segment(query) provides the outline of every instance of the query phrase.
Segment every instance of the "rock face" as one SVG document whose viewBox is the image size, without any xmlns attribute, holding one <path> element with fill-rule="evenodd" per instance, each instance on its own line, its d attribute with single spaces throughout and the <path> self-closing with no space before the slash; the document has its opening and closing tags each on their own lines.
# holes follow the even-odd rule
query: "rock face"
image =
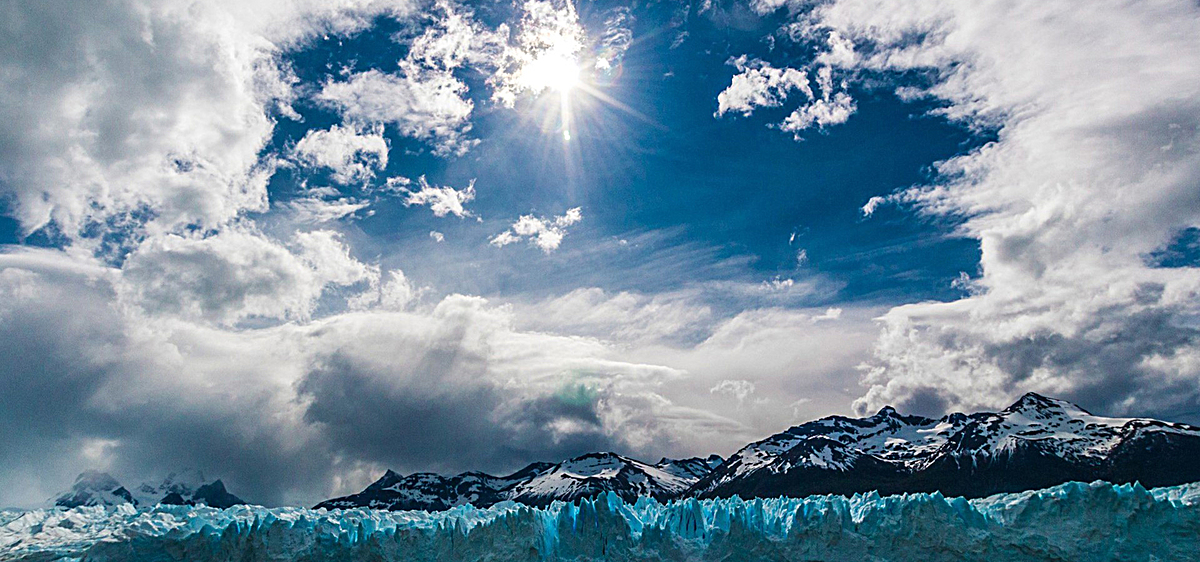
<svg viewBox="0 0 1200 562">
<path fill-rule="evenodd" d="M 1068 402 L 1030 393 L 999 413 L 951 414 L 938 419 L 902 415 L 889 407 L 868 418 L 854 419 L 835 416 L 800 425 L 740 449 L 726 463 L 696 483 L 686 494 L 704 497 L 767 497 L 878 491 L 882 494 L 939 491 L 948 496 L 981 497 L 997 493 L 1043 488 L 1069 481 L 1104 480 L 1117 483 L 1138 481 L 1147 486 L 1167 486 L 1200 480 L 1200 427 L 1147 419 L 1100 417 Z"/>
<path fill-rule="evenodd" d="M 864 419 L 833 416 L 809 422 L 743 447 L 726 461 L 717 456 L 677 460 L 664 459 L 653 465 L 611 453 L 592 453 L 557 464 L 537 463 L 504 478 L 473 471 L 450 477 L 426 473 L 403 476 L 390 471 L 361 493 L 322 502 L 316 507 L 335 508 L 367 507 L 396 510 L 442 510 L 468 504 L 484 508 L 506 499 L 539 507 L 555 500 L 573 501 L 611 491 L 628 502 L 640 495 L 662 500 L 684 497 L 801 497 L 818 494 L 933 492 L 970 498 L 1049 487 L 1069 481 L 1141 482 L 1144 486 L 1169 486 L 1200 480 L 1200 427 L 1141 418 L 1098 417 L 1069 402 L 1029 393 L 1001 412 L 955 413 L 936 419 L 901 414 L 889 406 Z"/>
<path fill-rule="evenodd" d="M 221 480 L 206 481 L 201 473 L 194 471 L 184 471 L 170 474 L 159 484 L 144 483 L 130 492 L 111 476 L 105 473 L 92 470 L 80 474 L 72 488 L 56 497 L 52 503 L 56 506 L 67 508 L 88 505 L 114 506 L 128 503 L 136 507 L 150 507 L 158 504 L 177 505 L 206 505 L 219 508 L 224 508 L 246 503 L 239 498 L 228 492 Z"/>
</svg>

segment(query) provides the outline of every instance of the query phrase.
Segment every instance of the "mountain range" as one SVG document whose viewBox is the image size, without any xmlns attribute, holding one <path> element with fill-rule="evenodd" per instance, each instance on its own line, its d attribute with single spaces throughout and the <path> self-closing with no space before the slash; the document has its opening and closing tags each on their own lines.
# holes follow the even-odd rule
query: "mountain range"
<svg viewBox="0 0 1200 562">
<path fill-rule="evenodd" d="M 555 500 L 572 501 L 610 491 L 631 502 L 641 495 L 663 500 L 687 497 L 798 497 L 817 494 L 940 492 L 948 496 L 981 497 L 997 493 L 1049 487 L 1069 481 L 1141 482 L 1144 486 L 1168 486 L 1200 480 L 1200 427 L 1143 418 L 1114 418 L 1094 415 L 1072 403 L 1030 392 L 1000 412 L 956 413 L 937 418 L 901 414 L 889 406 L 866 418 L 832 416 L 802 424 L 743 447 L 727 459 L 715 455 L 705 458 L 663 459 L 654 465 L 610 452 L 592 453 L 557 463 L 535 463 L 504 477 L 473 471 L 449 477 L 425 472 L 404 476 L 390 470 L 360 493 L 325 501 L 314 507 L 331 509 L 363 507 L 393 510 L 443 510 L 466 504 L 483 507 L 507 500 L 541 507 Z"/>
<path fill-rule="evenodd" d="M 158 484 L 144 483 L 130 491 L 109 474 L 91 469 L 80 474 L 71 488 L 51 500 L 52 505 L 68 508 L 83 506 L 113 506 L 123 504 L 131 504 L 136 507 L 147 507 L 159 504 L 178 505 L 206 505 L 219 508 L 223 508 L 246 503 L 227 491 L 222 480 L 207 481 L 201 472 L 189 470 L 171 474 Z"/>
</svg>

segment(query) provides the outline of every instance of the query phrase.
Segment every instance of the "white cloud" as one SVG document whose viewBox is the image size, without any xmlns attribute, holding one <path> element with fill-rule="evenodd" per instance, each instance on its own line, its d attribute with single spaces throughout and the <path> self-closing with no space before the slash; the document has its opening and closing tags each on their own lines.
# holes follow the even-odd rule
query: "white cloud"
<svg viewBox="0 0 1200 562">
<path fill-rule="evenodd" d="M 366 124 L 390 124 L 395 126 L 401 134 L 432 143 L 437 154 L 461 155 L 477 142 L 466 137 L 471 127 L 469 120 L 474 104 L 464 97 L 468 87 L 448 70 L 426 68 L 406 60 L 401 62 L 397 73 L 385 73 L 374 69 L 352 74 L 347 81 L 327 82 L 316 96 L 317 100 L 338 109 L 344 118 L 353 123 Z"/>
<path fill-rule="evenodd" d="M 1195 329 L 1200 276 L 1194 268 L 1155 268 L 1144 257 L 1167 243 L 1180 229 L 1200 225 L 1194 190 L 1200 176 L 1200 81 L 1200 36 L 1193 32 L 1200 10 L 1194 2 L 1175 0 L 1151 4 L 1100 1 L 1083 10 L 1068 2 L 977 3 L 840 0 L 819 5 L 807 16 L 817 29 L 871 49 L 831 48 L 826 61 L 848 73 L 929 72 L 938 78 L 921 92 L 908 85 L 904 98 L 932 97 L 945 106 L 937 113 L 976 128 L 998 130 L 996 141 L 939 164 L 935 183 L 868 201 L 862 211 L 869 216 L 884 201 L 906 203 L 928 213 L 963 218 L 961 232 L 981 241 L 981 275 L 971 281 L 972 295 L 956 302 L 908 305 L 887 313 L 875 360 L 865 371 L 869 392 L 857 405 L 863 412 L 887 403 L 935 404 L 949 408 L 994 407 L 1029 389 L 1078 399 L 1107 412 L 1194 411 L 1199 404 L 1200 336 Z"/>
<path fill-rule="evenodd" d="M 231 325 L 252 317 L 282 320 L 308 318 L 317 300 L 328 286 L 369 282 L 377 274 L 369 267 L 353 259 L 337 235 L 328 231 L 296 233 L 291 250 L 254 232 L 242 229 L 230 229 L 206 238 L 165 235 L 148 239 L 129 255 L 122 269 L 122 282 L 116 287 L 124 300 L 151 314 L 167 315 Z"/>
<path fill-rule="evenodd" d="M 581 335 L 619 342 L 644 342 L 681 341 L 695 338 L 704 333 L 715 319 L 712 309 L 708 305 L 694 303 L 693 293 L 648 295 L 631 292 L 609 293 L 597 287 L 576 289 L 564 295 L 529 305 L 516 307 L 517 317 L 523 322 L 518 326 L 528 329 Z"/>
<path fill-rule="evenodd" d="M 353 490 L 384 466 L 403 470 L 510 470 L 533 458 L 554 459 L 602 448 L 640 455 L 722 452 L 780 425 L 775 412 L 743 412 L 744 419 L 706 411 L 712 386 L 747 369 L 760 373 L 755 383 L 773 392 L 834 364 L 806 356 L 829 345 L 831 323 L 811 324 L 777 310 L 722 321 L 683 297 L 589 292 L 526 308 L 458 294 L 426 301 L 417 279 L 358 260 L 343 237 L 329 230 L 278 233 L 251 221 L 268 204 L 265 187 L 275 156 L 260 157 L 273 131 L 274 112 L 289 116 L 295 77 L 280 65 L 285 53 L 318 33 L 363 29 L 377 14 L 407 15 L 408 5 L 396 2 L 131 1 L 117 4 L 18 3 L 13 40 L 0 44 L 0 70 L 13 87 L 0 90 L 0 182 L 27 230 L 54 221 L 69 237 L 111 219 L 138 213 L 151 223 L 118 254 L 98 259 L 83 241 L 62 250 L 0 250 L 0 395 L 9 399 L 0 411 L 0 492 L 3 505 L 40 502 L 82 469 L 101 463 L 132 481 L 189 465 L 217 475 L 251 501 L 304 503 Z M 467 147 L 471 106 L 450 70 L 486 62 L 488 42 L 462 30 L 474 23 L 448 21 L 417 39 L 397 74 L 369 71 L 318 86 L 317 98 L 340 110 L 346 122 L 302 138 L 294 155 L 307 165 L 327 167 L 346 181 L 361 181 L 383 167 L 382 123 L 455 154 Z M 323 186 L 277 204 L 287 223 L 326 223 L 362 211 L 366 203 Z M 558 217 L 523 217 L 504 234 L 551 252 L 583 215 L 577 207 Z M 443 215 L 467 216 L 473 185 L 461 190 L 395 181 L 405 195 Z M 537 17 L 571 35 L 579 22 L 536 2 Z"/>
<path fill-rule="evenodd" d="M 388 272 L 385 280 L 381 283 L 378 276 L 370 278 L 371 285 L 368 289 L 348 300 L 349 308 L 353 310 L 365 310 L 378 309 L 396 311 L 406 310 L 421 294 L 425 289 L 414 286 L 401 269 L 395 269 Z"/>
<path fill-rule="evenodd" d="M 293 221 L 302 224 L 321 224 L 336 221 L 350 216 L 368 207 L 369 203 L 354 198 L 340 197 L 331 199 L 315 195 L 290 200 L 281 205 L 287 209 Z"/>
<path fill-rule="evenodd" d="M 429 142 L 438 155 L 462 155 L 479 142 L 469 137 L 474 103 L 466 97 L 468 86 L 454 75 L 454 71 L 466 67 L 490 75 L 501 65 L 507 45 L 508 27 L 503 23 L 494 31 L 477 22 L 469 8 L 448 0 L 437 0 L 423 6 L 418 36 L 405 31 L 396 34 L 393 39 L 407 45 L 407 55 L 398 62 L 399 70 L 389 73 L 374 69 L 351 74 L 347 81 L 333 81 L 326 83 L 315 99 L 339 110 L 345 119 L 355 123 L 394 125 L 403 135 Z"/>
<path fill-rule="evenodd" d="M 375 14 L 407 12 L 407 2 L 340 2 L 335 6 L 314 2 L 140 1 L 113 3 L 39 2 L 13 4 L 6 15 L 8 37 L 0 48 L 0 74 L 6 78 L 0 93 L 0 176 L 0 190 L 13 201 L 13 213 L 27 232 L 54 223 L 71 238 L 111 217 L 135 215 L 158 232 L 192 224 L 213 228 L 247 210 L 261 211 L 267 208 L 265 183 L 271 167 L 258 159 L 274 125 L 268 112 L 291 103 L 290 75 L 278 65 L 279 52 L 318 31 L 335 32 L 355 27 Z"/>
<path fill-rule="evenodd" d="M 857 109 L 856 104 L 850 96 L 844 92 L 838 92 L 830 98 L 827 91 L 822 98 L 814 100 L 810 103 L 800 107 L 787 116 L 780 126 L 781 130 L 795 134 L 813 127 L 821 128 L 846 122 Z"/>
<path fill-rule="evenodd" d="M 565 214 L 551 218 L 523 215 L 507 230 L 495 236 L 490 240 L 490 244 L 500 247 L 525 239 L 546 253 L 550 253 L 558 248 L 566 234 L 566 228 L 582 220 L 581 208 L 576 207 L 568 210 Z"/>
<path fill-rule="evenodd" d="M 436 231 L 429 231 L 429 237 L 435 241 L 440 243 L 444 241 L 445 237 L 443 233 Z"/>
<path fill-rule="evenodd" d="M 418 180 L 418 189 L 402 188 L 392 188 L 406 194 L 404 201 L 405 206 L 418 205 L 427 205 L 436 217 L 443 217 L 449 214 L 462 218 L 475 216 L 464 206 L 475 198 L 475 181 L 471 180 L 466 188 L 458 190 L 448 186 L 437 187 L 429 184 L 425 177 L 421 176 Z M 389 180 L 389 185 L 409 185 L 408 180 L 398 181 Z"/>
<path fill-rule="evenodd" d="M 777 277 L 763 282 L 762 281 L 762 286 L 764 289 L 776 291 L 785 290 L 789 289 L 795 285 L 794 279 Z"/>
<path fill-rule="evenodd" d="M 17 407 L 0 410 L 0 422 L 9 430 L 0 447 L 7 461 L 0 471 L 5 504 L 40 501 L 94 460 L 94 443 L 105 443 L 103 454 L 113 471 L 148 474 L 190 465 L 220 476 L 238 493 L 254 501 L 311 503 L 329 495 L 362 487 L 365 475 L 386 466 L 402 470 L 512 470 L 534 458 L 561 458 L 591 450 L 616 448 L 638 455 L 671 454 L 711 447 L 716 438 L 728 449 L 745 428 L 733 420 L 678 403 L 662 394 L 663 383 L 680 380 L 685 372 L 661 364 L 625 360 L 626 351 L 593 339 L 517 329 L 513 308 L 454 294 L 429 307 L 414 307 L 415 289 L 401 271 L 389 271 L 376 291 L 380 301 L 369 308 L 263 328 L 233 328 L 207 322 L 206 317 L 228 320 L 253 312 L 301 316 L 307 299 L 297 296 L 290 311 L 264 307 L 254 299 L 270 290 L 292 291 L 291 281 L 311 275 L 342 283 L 360 275 L 330 233 L 316 233 L 295 243 L 295 253 L 313 272 L 307 274 L 258 240 L 163 241 L 189 246 L 172 257 L 211 253 L 214 243 L 228 246 L 220 255 L 270 264 L 273 271 L 291 270 L 287 282 L 223 278 L 195 267 L 186 281 L 151 277 L 143 264 L 157 255 L 147 251 L 125 272 L 49 250 L 0 255 L 0 390 L 19 401 Z M 139 301 L 136 307 L 113 307 L 113 292 L 128 292 Z M 38 405 L 33 396 L 56 395 L 53 405 Z M 456 442 L 453 454 L 433 443 Z M 181 296 L 167 299 L 167 284 Z M 8 486 L 32 480 L 35 486 Z M 216 257 L 196 260 L 211 265 Z"/>
<path fill-rule="evenodd" d="M 448 0 L 437 0 L 432 7 L 429 20 L 420 35 L 409 41 L 410 50 L 405 59 L 420 63 L 429 68 L 454 69 L 469 65 L 484 68 L 494 67 L 503 51 L 507 41 L 507 26 L 503 24 L 495 31 L 487 29 L 476 21 L 472 12 L 464 6 L 459 6 Z M 398 41 L 405 42 L 407 38 L 397 37 Z"/>
<path fill-rule="evenodd" d="M 512 108 L 520 95 L 527 93 L 536 95 L 563 79 L 560 73 L 565 69 L 577 65 L 584 47 L 584 31 L 578 20 L 578 16 L 572 2 L 527 0 L 522 4 L 522 16 L 514 42 L 508 44 L 497 61 L 497 70 L 489 79 L 493 92 L 493 99 Z"/>
<path fill-rule="evenodd" d="M 814 126 L 821 128 L 846 122 L 857 109 L 855 102 L 846 92 L 835 89 L 831 66 L 823 66 L 817 69 L 817 80 L 822 96 L 797 109 L 785 119 L 780 129 L 797 135 L 802 131 Z M 853 61 L 853 56 L 842 53 L 835 57 L 839 61 Z M 846 41 L 839 38 L 834 43 L 835 47 L 845 48 Z M 839 86 L 844 90 L 844 83 Z M 836 38 L 836 34 L 831 35 Z"/>
<path fill-rule="evenodd" d="M 333 125 L 329 130 L 311 130 L 294 146 L 293 155 L 301 164 L 310 167 L 321 167 L 331 169 L 333 179 L 342 185 L 368 181 L 374 177 L 375 171 L 386 168 L 388 161 L 388 145 L 382 134 L 382 128 L 372 129 L 365 133 L 358 131 L 352 126 Z"/>
<path fill-rule="evenodd" d="M 604 28 L 594 66 L 595 70 L 604 73 L 612 72 L 620 64 L 625 53 L 633 42 L 632 26 L 634 22 L 634 18 L 628 6 L 619 6 L 609 10 L 609 14 L 604 23 Z"/>
<path fill-rule="evenodd" d="M 816 323 L 817 322 L 829 320 L 837 320 L 842 316 L 843 309 L 835 307 L 829 307 L 824 314 L 812 317 L 812 322 Z"/>
<path fill-rule="evenodd" d="M 861 211 L 863 215 L 868 217 L 872 216 L 879 206 L 889 202 L 889 197 L 873 196 L 868 199 L 868 201 L 862 206 Z"/>
<path fill-rule="evenodd" d="M 739 71 L 732 79 L 731 84 L 718 95 L 718 106 L 717 117 L 732 111 L 748 116 L 758 107 L 778 107 L 785 102 L 791 90 L 797 90 L 812 98 L 813 94 L 807 77 L 804 72 L 791 68 L 776 68 L 765 62 L 757 59 L 750 60 L 744 55 L 730 61 Z"/>
<path fill-rule="evenodd" d="M 746 380 L 734 380 L 726 379 L 721 381 L 709 390 L 710 394 L 722 394 L 734 397 L 740 403 L 744 403 L 749 396 L 754 394 L 756 387 L 754 383 Z"/>
<path fill-rule="evenodd" d="M 776 125 L 780 130 L 791 133 L 798 140 L 802 140 L 800 133 L 814 127 L 821 129 L 846 122 L 857 109 L 856 103 L 845 91 L 845 83 L 834 84 L 831 66 L 819 66 L 816 71 L 817 93 L 809 83 L 806 70 L 790 68 L 776 68 L 759 59 L 749 59 L 744 55 L 729 61 L 740 71 L 732 79 L 731 84 L 718 95 L 718 110 L 715 115 L 719 117 L 729 112 L 736 112 L 748 117 L 759 107 L 778 107 L 784 104 L 793 90 L 803 93 L 809 101 L 795 109 L 780 123 Z M 846 41 L 839 36 L 835 44 L 844 50 Z M 842 58 L 846 57 L 845 53 L 839 53 Z"/>
</svg>

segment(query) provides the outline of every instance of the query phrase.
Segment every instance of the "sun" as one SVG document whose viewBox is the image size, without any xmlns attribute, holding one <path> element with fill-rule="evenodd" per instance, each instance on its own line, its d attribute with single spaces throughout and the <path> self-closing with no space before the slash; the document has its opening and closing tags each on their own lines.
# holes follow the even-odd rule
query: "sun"
<svg viewBox="0 0 1200 562">
<path fill-rule="evenodd" d="M 577 88 L 580 83 L 581 68 L 573 53 L 556 50 L 545 51 L 529 62 L 521 69 L 519 80 L 529 90 L 537 92 L 547 90 L 555 91 L 562 95 L 569 95 L 571 91 Z"/>
</svg>

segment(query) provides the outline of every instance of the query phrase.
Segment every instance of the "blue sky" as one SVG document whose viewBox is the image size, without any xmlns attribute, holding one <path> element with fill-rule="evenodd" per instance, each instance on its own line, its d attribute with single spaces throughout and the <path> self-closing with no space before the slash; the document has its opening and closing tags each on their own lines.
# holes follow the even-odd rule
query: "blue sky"
<svg viewBox="0 0 1200 562">
<path fill-rule="evenodd" d="M 133 482 L 189 467 L 222 477 L 239 496 L 267 504 L 304 504 L 359 489 L 384 471 L 503 471 L 601 449 L 648 459 L 721 453 L 817 416 L 872 413 L 885 404 L 924 415 L 1002 407 L 1028 390 L 1072 400 L 1097 413 L 1200 421 L 1199 259 L 1200 45 L 1194 32 L 1200 13 L 1190 0 L 1089 5 L 1040 0 L 970 3 L 953 0 L 691 0 L 575 2 L 564 0 L 365 0 L 274 2 L 263 0 L 125 0 L 106 3 L 10 2 L 0 64 L 0 426 L 11 428 L 0 449 L 0 505 L 35 505 L 91 467 Z"/>
<path fill-rule="evenodd" d="M 429 146 L 388 129 L 384 134 L 394 152 L 414 152 L 393 158 L 371 183 L 378 185 L 395 176 L 428 178 L 435 185 L 463 186 L 474 180 L 477 194 L 470 207 L 483 223 L 434 217 L 395 198 L 381 200 L 345 227 L 366 240 L 385 263 L 403 264 L 409 276 L 448 292 L 544 297 L 582 286 L 649 292 L 673 290 L 708 281 L 820 280 L 823 290 L 793 304 L 826 305 L 845 301 L 904 302 L 961 296 L 951 285 L 961 273 L 974 274 L 978 267 L 978 242 L 954 234 L 953 219 L 920 216 L 911 209 L 888 208 L 867 219 L 861 209 L 866 200 L 930 180 L 932 164 L 980 145 L 990 136 L 929 114 L 936 104 L 902 102 L 887 88 L 855 90 L 858 108 L 853 122 L 808 134 L 802 142 L 766 126 L 788 113 L 777 107 L 750 115 L 715 117 L 716 98 L 737 71 L 729 62 L 735 53 L 748 53 L 784 63 L 798 60 L 796 52 L 773 52 L 764 45 L 774 23 L 767 19 L 750 29 L 736 29 L 702 18 L 671 25 L 678 10 L 657 4 L 630 11 L 632 42 L 613 78 L 597 77 L 595 87 L 613 103 L 582 92 L 572 103 L 576 121 L 570 144 L 561 142 L 553 90 L 523 101 L 516 109 L 495 106 L 475 69 L 456 74 L 474 86 L 467 97 L 477 106 L 470 135 L 480 143 L 462 156 L 445 159 L 429 154 Z M 336 80 L 348 69 L 394 71 L 408 46 L 391 38 L 403 28 L 385 17 L 371 29 L 348 38 L 330 37 L 290 56 L 294 70 L 305 84 Z M 559 251 L 571 257 L 539 256 L 536 248 L 493 250 L 485 242 L 504 222 L 524 213 L 559 214 L 576 206 L 587 216 Z M 295 106 L 304 121 L 281 120 L 267 150 L 284 152 L 308 132 L 340 122 L 336 109 L 303 101 Z M 272 178 L 272 201 L 287 201 L 300 183 L 329 181 L 319 170 L 284 170 Z M 603 33 L 604 15 L 622 4 L 591 3 L 579 6 L 581 23 L 592 22 L 591 36 Z M 339 188 L 345 196 L 356 196 L 362 186 Z M 440 245 L 427 235 L 432 230 L 447 236 Z M 672 45 L 685 30 L 689 35 L 673 49 Z M 490 275 L 471 274 L 486 265 Z"/>
</svg>

